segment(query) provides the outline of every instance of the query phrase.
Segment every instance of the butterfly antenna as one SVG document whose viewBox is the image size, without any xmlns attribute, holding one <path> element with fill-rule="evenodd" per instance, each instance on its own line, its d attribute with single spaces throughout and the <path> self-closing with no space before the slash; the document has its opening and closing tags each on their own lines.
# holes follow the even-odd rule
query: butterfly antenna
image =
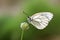
<svg viewBox="0 0 60 40">
<path fill-rule="evenodd" d="M 27 16 L 25 17 L 29 17 L 27 13 L 23 11 L 23 13 Z"/>
</svg>

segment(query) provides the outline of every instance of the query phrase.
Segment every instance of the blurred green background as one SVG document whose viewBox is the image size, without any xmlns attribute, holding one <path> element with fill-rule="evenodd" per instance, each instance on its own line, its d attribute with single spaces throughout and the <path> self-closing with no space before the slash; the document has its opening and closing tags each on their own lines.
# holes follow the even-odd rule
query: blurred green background
<svg viewBox="0 0 60 40">
<path fill-rule="evenodd" d="M 28 20 L 25 18 L 27 18 L 26 15 L 23 14 L 23 12 L 24 10 L 28 15 L 29 16 L 30 16 L 34 14 L 34 13 L 41 12 L 52 12 L 54 15 L 54 17 L 49 24 L 44 30 L 39 30 L 34 27 L 35 26 L 29 25 L 30 29 L 26 31 L 25 31 L 23 40 L 56 40 L 60 40 L 59 37 L 60 39 L 60 1 L 58 0 L 26 0 L 25 2 L 27 3 L 23 4 L 23 11 L 22 12 L 22 8 L 21 11 L 17 13 L 17 16 L 13 17 L 9 17 L 5 16 L 2 18 L 0 18 L 0 40 L 20 40 L 21 32 L 20 23 Z M 55 39 L 55 38 L 56 38 L 57 39 Z"/>
</svg>

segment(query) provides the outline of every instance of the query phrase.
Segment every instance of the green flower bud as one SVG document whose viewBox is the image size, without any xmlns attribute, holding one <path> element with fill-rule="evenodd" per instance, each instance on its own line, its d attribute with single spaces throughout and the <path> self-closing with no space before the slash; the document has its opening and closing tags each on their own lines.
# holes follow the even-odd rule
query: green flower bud
<svg viewBox="0 0 60 40">
<path fill-rule="evenodd" d="M 22 22 L 20 26 L 22 30 L 28 30 L 29 28 L 29 24 L 27 22 L 23 22 L 23 24 Z"/>
</svg>

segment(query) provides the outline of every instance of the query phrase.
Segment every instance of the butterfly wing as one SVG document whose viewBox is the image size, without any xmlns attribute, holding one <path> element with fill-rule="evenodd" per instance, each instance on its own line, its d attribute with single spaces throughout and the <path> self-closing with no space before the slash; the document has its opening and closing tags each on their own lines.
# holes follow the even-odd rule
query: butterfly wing
<svg viewBox="0 0 60 40">
<path fill-rule="evenodd" d="M 32 21 L 28 23 L 30 23 L 38 29 L 44 29 L 48 24 L 53 17 L 53 14 L 49 12 L 39 12 L 41 13 L 37 13 L 33 15 L 30 17 L 32 20 Z M 28 19 L 28 21 L 29 21 L 29 20 Z"/>
</svg>

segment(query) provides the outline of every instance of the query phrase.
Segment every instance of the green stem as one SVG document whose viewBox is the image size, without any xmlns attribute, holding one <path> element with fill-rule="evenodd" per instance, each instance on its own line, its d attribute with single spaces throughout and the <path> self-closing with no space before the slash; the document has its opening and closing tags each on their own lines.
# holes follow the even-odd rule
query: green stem
<svg viewBox="0 0 60 40">
<path fill-rule="evenodd" d="M 23 40 L 24 30 L 22 30 L 21 36 L 21 40 Z"/>
</svg>

